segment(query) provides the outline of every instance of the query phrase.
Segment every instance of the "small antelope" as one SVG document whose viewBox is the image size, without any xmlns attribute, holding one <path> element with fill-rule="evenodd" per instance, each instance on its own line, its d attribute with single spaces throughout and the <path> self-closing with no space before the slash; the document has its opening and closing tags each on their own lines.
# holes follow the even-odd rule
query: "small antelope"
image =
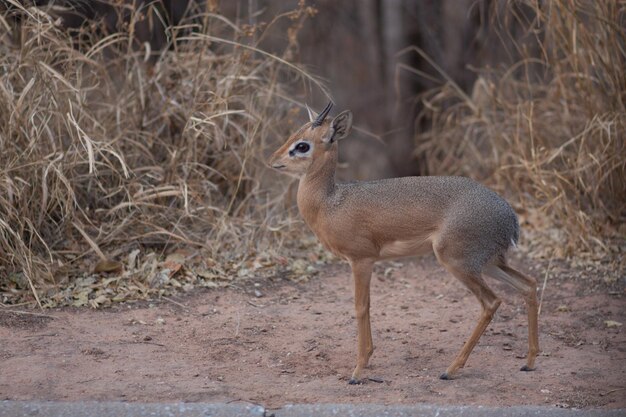
<svg viewBox="0 0 626 417">
<path fill-rule="evenodd" d="M 332 106 L 332 102 L 316 117 L 309 111 L 310 121 L 289 138 L 272 156 L 269 163 L 275 169 L 300 176 L 297 199 L 300 214 L 324 246 L 350 263 L 355 287 L 355 306 L 358 325 L 358 346 L 357 363 L 349 383 L 358 384 L 374 350 L 370 324 L 370 281 L 374 262 L 378 260 L 408 256 L 434 251 L 438 261 L 476 296 L 482 307 L 482 313 L 477 325 L 457 356 L 440 378 L 451 379 L 457 370 L 464 366 L 471 352 L 490 322 L 501 301 L 482 279 L 483 274 L 510 284 L 524 296 L 527 305 L 529 350 L 523 371 L 532 371 L 538 351 L 538 308 L 535 280 L 508 266 L 505 255 L 509 247 L 517 243 L 519 232 L 517 216 L 511 206 L 497 194 L 469 178 L 432 176 L 395 178 L 376 181 L 335 184 L 335 173 L 338 156 L 338 141 L 348 135 L 352 124 L 352 113 L 345 110 L 330 121 L 326 119 Z"/>
</svg>

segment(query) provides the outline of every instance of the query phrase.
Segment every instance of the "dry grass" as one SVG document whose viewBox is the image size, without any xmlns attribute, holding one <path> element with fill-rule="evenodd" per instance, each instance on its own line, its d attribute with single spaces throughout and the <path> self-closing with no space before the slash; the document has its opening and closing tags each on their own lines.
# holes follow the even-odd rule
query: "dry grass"
<svg viewBox="0 0 626 417">
<path fill-rule="evenodd" d="M 274 264 L 290 220 L 282 214 L 280 187 L 267 188 L 267 183 L 281 181 L 262 167 L 267 144 L 284 136 L 290 103 L 285 99 L 285 82 L 316 82 L 282 58 L 256 50 L 253 38 L 256 28 L 240 29 L 220 16 L 207 12 L 196 17 L 203 23 L 190 32 L 187 22 L 168 32 L 172 48 L 158 55 L 154 64 L 148 63 L 146 47 L 133 44 L 133 25 L 142 12 L 135 11 L 123 32 L 97 38 L 88 27 L 73 39 L 47 14 L 34 8 L 16 8 L 23 19 L 17 36 L 11 36 L 12 17 L 5 11 L 0 20 L 0 88 L 0 276 L 0 294 L 2 303 L 28 302 L 34 295 L 42 305 L 102 303 L 166 292 L 163 288 L 212 284 L 217 280 Z M 285 16 L 299 26 L 308 13 L 304 7 Z M 164 261 L 165 256 L 180 246 L 185 248 Z"/>
<path fill-rule="evenodd" d="M 421 97 L 425 107 L 418 124 L 425 127 L 418 135 L 418 153 L 425 156 L 430 174 L 457 174 L 478 177 L 504 193 L 516 206 L 526 224 L 523 228 L 534 232 L 523 242 L 531 251 L 546 257 L 589 256 L 596 259 L 624 251 L 626 192 L 626 55 L 626 10 L 619 1 L 572 1 L 521 2 L 534 13 L 534 20 L 527 23 L 527 32 L 513 44 L 521 59 L 509 68 L 482 68 L 472 94 L 466 95 L 450 81 Z M 494 13 L 493 27 L 500 27 L 500 39 L 508 37 L 506 21 L 516 19 L 517 2 L 507 2 L 504 12 Z"/>
</svg>

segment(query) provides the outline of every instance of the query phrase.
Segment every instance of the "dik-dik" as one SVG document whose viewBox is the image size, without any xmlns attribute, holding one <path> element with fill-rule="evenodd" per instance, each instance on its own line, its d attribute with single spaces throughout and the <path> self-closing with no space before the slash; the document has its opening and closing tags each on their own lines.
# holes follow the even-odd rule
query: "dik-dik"
<svg viewBox="0 0 626 417">
<path fill-rule="evenodd" d="M 355 287 L 355 306 L 358 325 L 358 347 L 357 362 L 349 384 L 361 383 L 362 372 L 374 351 L 370 323 L 370 281 L 374 263 L 378 260 L 409 256 L 433 251 L 440 264 L 463 283 L 478 299 L 482 307 L 482 313 L 475 329 L 457 356 L 440 378 L 449 379 L 462 367 L 491 320 L 501 301 L 485 283 L 483 275 L 508 283 L 523 295 L 527 304 L 529 351 L 522 371 L 533 371 L 538 350 L 538 306 L 536 294 L 536 281 L 507 265 L 506 251 L 518 242 L 519 228 L 517 217 L 511 206 L 497 194 L 469 178 L 432 176 L 395 178 L 376 181 L 337 184 L 334 179 L 338 156 L 338 141 L 348 135 L 352 124 L 352 113 L 346 110 L 330 120 L 326 119 L 333 104 L 329 104 L 316 118 L 309 112 L 311 120 L 290 137 L 272 156 L 269 163 L 275 169 L 300 176 L 297 199 L 300 214 L 324 246 L 350 263 Z"/>
</svg>

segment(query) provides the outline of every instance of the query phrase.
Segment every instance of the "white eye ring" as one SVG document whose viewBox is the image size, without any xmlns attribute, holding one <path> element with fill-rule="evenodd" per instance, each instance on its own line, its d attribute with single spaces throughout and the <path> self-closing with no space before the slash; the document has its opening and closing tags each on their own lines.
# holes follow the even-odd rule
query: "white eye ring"
<svg viewBox="0 0 626 417">
<path fill-rule="evenodd" d="M 310 142 L 306 141 L 298 141 L 292 145 L 289 151 L 289 156 L 294 157 L 296 156 L 301 157 L 309 155 L 313 151 L 313 146 Z"/>
</svg>

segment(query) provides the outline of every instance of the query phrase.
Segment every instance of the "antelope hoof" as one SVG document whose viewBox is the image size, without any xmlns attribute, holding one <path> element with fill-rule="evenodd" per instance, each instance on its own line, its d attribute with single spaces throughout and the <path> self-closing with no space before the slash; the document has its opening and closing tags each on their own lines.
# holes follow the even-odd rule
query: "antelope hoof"
<svg viewBox="0 0 626 417">
<path fill-rule="evenodd" d="M 450 380 L 453 378 L 447 373 L 449 372 L 445 372 L 441 374 L 439 378 L 442 380 Z"/>
<path fill-rule="evenodd" d="M 528 372 L 530 371 L 534 371 L 535 369 L 534 367 L 530 367 L 527 365 L 525 365 L 520 368 L 520 371 Z"/>
<path fill-rule="evenodd" d="M 363 383 L 363 381 L 359 379 L 352 377 L 348 382 L 348 384 L 353 385 L 362 385 Z"/>
</svg>

